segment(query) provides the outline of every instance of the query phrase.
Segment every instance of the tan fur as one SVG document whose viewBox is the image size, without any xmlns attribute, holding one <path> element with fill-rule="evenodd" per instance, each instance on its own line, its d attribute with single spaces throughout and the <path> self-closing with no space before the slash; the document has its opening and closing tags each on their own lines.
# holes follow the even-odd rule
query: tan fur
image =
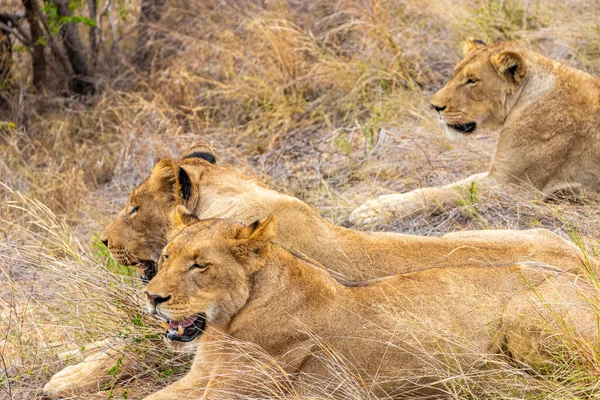
<svg viewBox="0 0 600 400">
<path fill-rule="evenodd" d="M 153 171 L 150 177 L 133 192 L 125 208 L 105 230 L 102 236 L 109 244 L 109 250 L 119 262 L 127 264 L 129 260 L 121 257 L 124 248 L 131 258 L 157 260 L 162 247 L 166 244 L 170 216 L 177 205 L 182 203 L 178 198 L 178 169 L 183 168 L 190 177 L 193 191 L 185 204 L 199 219 L 218 218 L 231 218 L 241 223 L 249 224 L 256 218 L 263 219 L 270 215 L 276 215 L 280 227 L 276 242 L 289 250 L 309 257 L 326 266 L 337 278 L 349 280 L 365 279 L 444 266 L 459 266 L 467 263 L 484 265 L 497 263 L 536 260 L 569 268 L 579 268 L 581 253 L 575 246 L 549 231 L 541 229 L 525 231 L 498 231 L 494 230 L 451 233 L 440 238 L 388 233 L 367 233 L 332 225 L 306 204 L 296 198 L 276 192 L 228 167 L 217 166 L 198 159 L 187 159 L 182 161 L 162 160 Z M 134 217 L 128 214 L 132 206 L 140 207 Z M 160 180 L 165 180 L 171 184 L 163 184 Z"/>
<path fill-rule="evenodd" d="M 130 377 L 135 375 L 137 367 L 136 357 L 126 352 L 127 342 L 125 341 L 112 339 L 100 344 L 98 349 L 92 349 L 91 354 L 82 361 L 76 364 L 68 366 L 54 375 L 50 381 L 45 385 L 43 389 L 45 396 L 52 398 L 67 397 L 72 398 L 78 398 L 87 393 L 93 393 L 101 390 L 110 382 L 115 378 L 107 373 L 118 364 L 120 366 L 119 373 L 124 377 Z M 61 361 L 72 361 L 72 358 L 68 358 Z"/>
<path fill-rule="evenodd" d="M 570 339 L 568 327 L 561 331 L 565 320 L 577 327 L 576 341 L 580 339 L 594 343 L 598 330 L 594 305 L 598 301 L 593 291 L 575 275 L 542 265 L 514 265 L 502 267 L 482 267 L 442 268 L 374 280 L 352 287 L 341 285 L 321 268 L 276 245 L 276 220 L 271 218 L 256 227 L 245 227 L 226 220 L 204 220 L 188 226 L 166 246 L 158 274 L 145 288 L 149 295 L 170 296 L 170 300 L 150 308 L 152 312 L 174 320 L 182 320 L 199 313 L 207 315 L 208 328 L 201 336 L 195 361 L 188 375 L 180 381 L 147 398 L 153 400 L 189 397 L 207 399 L 238 398 L 266 390 L 268 380 L 261 372 L 274 363 L 285 378 L 287 390 L 305 396 L 316 388 L 305 380 L 316 376 L 334 397 L 345 398 L 327 359 L 334 358 L 345 365 L 346 372 L 358 378 L 365 390 L 377 396 L 405 397 L 423 392 L 441 395 L 430 369 L 436 362 L 446 366 L 455 363 L 465 368 L 482 368 L 481 361 L 503 351 L 513 360 L 523 362 L 532 361 L 532 368 L 551 369 L 552 355 L 566 348 L 564 342 Z M 242 350 L 244 343 L 252 344 L 261 354 L 259 363 Z M 209 266 L 203 271 L 189 270 L 195 263 Z M 543 300 L 547 295 L 555 313 L 550 312 Z"/>
<path fill-rule="evenodd" d="M 230 218 L 245 224 L 274 215 L 280 224 L 275 242 L 297 254 L 312 258 L 326 267 L 338 280 L 365 279 L 438 267 L 470 265 L 491 265 L 536 260 L 568 269 L 578 269 L 582 255 L 577 247 L 552 232 L 542 229 L 523 231 L 501 231 L 493 230 L 450 233 L 440 238 L 388 233 L 367 233 L 332 225 L 306 204 L 296 198 L 276 192 L 228 167 L 217 166 L 200 159 L 187 159 L 179 161 L 164 159 L 157 164 L 148 178 L 131 195 L 125 207 L 103 232 L 102 239 L 107 240 L 110 252 L 120 264 L 131 265 L 143 260 L 158 261 L 160 253 L 168 238 L 171 227 L 170 217 L 177 206 L 183 203 L 201 219 L 216 218 Z M 48 384 L 47 388 L 58 387 L 63 391 L 45 392 L 53 395 L 81 393 L 80 381 L 76 379 L 78 366 L 87 371 L 90 365 L 79 364 L 71 368 L 73 379 L 69 380 L 63 373 L 54 387 L 55 376 Z M 181 196 L 181 184 L 178 179 L 180 167 L 186 171 L 192 184 L 190 197 L 184 202 Z M 95 369 L 101 371 L 110 369 L 112 359 L 98 360 Z M 97 374 L 99 388 L 112 378 L 105 374 Z M 186 346 L 172 343 L 177 349 L 186 350 Z M 134 214 L 130 213 L 134 206 L 140 207 Z"/>
<path fill-rule="evenodd" d="M 479 126 L 498 129 L 500 134 L 495 154 L 488 172 L 476 175 L 443 187 L 425 188 L 402 194 L 387 195 L 367 202 L 352 212 L 349 220 L 360 225 L 421 212 L 429 212 L 438 207 L 454 207 L 471 185 L 475 185 L 479 198 L 485 198 L 485 191 L 494 188 L 508 189 L 513 185 L 531 197 L 544 199 L 558 192 L 579 191 L 599 192 L 600 188 L 600 80 L 510 42 L 504 42 L 486 46 L 471 40 L 465 46 L 466 58 L 456 66 L 454 77 L 432 98 L 432 105 L 438 110 L 444 122 L 450 125 L 462 125 L 475 122 Z"/>
</svg>

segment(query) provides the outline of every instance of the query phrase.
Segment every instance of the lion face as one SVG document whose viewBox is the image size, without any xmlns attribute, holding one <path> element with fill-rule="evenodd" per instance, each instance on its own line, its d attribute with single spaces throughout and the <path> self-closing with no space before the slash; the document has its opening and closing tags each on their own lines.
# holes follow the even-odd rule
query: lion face
<svg viewBox="0 0 600 400">
<path fill-rule="evenodd" d="M 102 233 L 101 237 L 113 257 L 119 264 L 127 266 L 136 266 L 141 274 L 144 284 L 155 275 L 155 263 L 166 242 L 169 219 L 165 212 L 173 207 L 173 201 L 166 196 L 153 193 L 148 182 L 145 182 L 132 193 L 126 205 Z"/>
<path fill-rule="evenodd" d="M 471 133 L 479 126 L 496 127 L 502 125 L 510 109 L 511 101 L 519 90 L 526 75 L 526 65 L 522 54 L 512 42 L 503 42 L 489 46 L 482 42 L 469 39 L 465 45 L 465 59 L 456 66 L 454 76 L 443 88 L 434 95 L 431 103 L 434 108 L 449 127 L 463 134 Z"/>
<path fill-rule="evenodd" d="M 276 222 L 273 216 L 262 223 L 256 222 L 248 226 L 234 224 L 226 220 L 213 219 L 198 221 L 182 206 L 178 206 L 174 218 L 174 226 L 182 231 L 164 249 L 161 257 L 157 274 L 146 288 L 149 312 L 162 319 L 166 331 L 165 335 L 168 339 L 185 342 L 191 341 L 200 335 L 206 324 L 225 326 L 246 303 L 250 295 L 254 275 L 266 257 L 276 233 Z"/>
<path fill-rule="evenodd" d="M 140 272 L 142 281 L 146 283 L 153 278 L 156 272 L 156 265 L 162 249 L 167 242 L 167 238 L 170 227 L 170 216 L 178 204 L 197 201 L 198 194 L 197 185 L 207 160 L 213 164 L 215 157 L 208 153 L 192 153 L 179 162 L 168 159 L 163 159 L 155 166 L 150 175 L 131 195 L 126 205 L 102 233 L 101 238 L 115 260 L 120 264 L 127 266 L 136 266 Z"/>
</svg>

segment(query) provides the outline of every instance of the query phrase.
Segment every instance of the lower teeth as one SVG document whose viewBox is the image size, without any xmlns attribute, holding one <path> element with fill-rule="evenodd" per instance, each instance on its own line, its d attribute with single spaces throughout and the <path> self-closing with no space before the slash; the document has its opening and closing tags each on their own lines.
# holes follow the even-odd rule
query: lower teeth
<svg viewBox="0 0 600 400">
<path fill-rule="evenodd" d="M 184 331 L 184 328 L 181 326 L 179 326 L 177 330 L 177 331 L 180 336 L 183 335 Z"/>
</svg>

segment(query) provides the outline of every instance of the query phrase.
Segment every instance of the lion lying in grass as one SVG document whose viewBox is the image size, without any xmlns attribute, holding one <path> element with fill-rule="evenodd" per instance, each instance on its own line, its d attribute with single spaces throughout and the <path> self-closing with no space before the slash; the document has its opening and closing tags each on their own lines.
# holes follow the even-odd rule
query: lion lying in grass
<svg viewBox="0 0 600 400">
<path fill-rule="evenodd" d="M 578 350 L 570 347 L 576 343 L 596 343 L 598 332 L 597 295 L 580 277 L 549 266 L 516 264 L 500 267 L 478 267 L 442 268 L 367 281 L 355 286 L 341 285 L 313 261 L 299 256 L 275 244 L 278 229 L 275 216 L 246 226 L 215 219 L 198 221 L 181 206 L 176 211 L 174 228 L 182 231 L 164 248 L 158 274 L 146 287 L 149 311 L 164 320 L 166 326 L 173 331 L 194 325 L 200 326 L 197 355 L 189 373 L 181 380 L 146 398 L 150 400 L 185 398 L 230 399 L 253 395 L 264 398 L 273 390 L 263 372 L 274 363 L 287 379 L 277 390 L 288 391 L 303 397 L 314 393 L 313 379 L 317 376 L 333 397 L 345 398 L 327 359 L 341 359 L 348 374 L 359 376 L 366 393 L 387 398 L 423 394 L 442 394 L 430 373 L 431 362 L 437 358 L 447 364 L 449 359 L 468 369 L 479 367 L 484 355 L 496 354 L 541 371 L 549 371 L 560 352 L 569 351 L 576 355 Z M 264 360 L 257 361 L 241 351 L 240 342 L 253 344 L 264 353 Z"/>
<path fill-rule="evenodd" d="M 170 216 L 177 205 L 185 205 L 201 219 L 216 218 L 230 218 L 243 223 L 250 223 L 255 219 L 275 215 L 279 224 L 276 242 L 283 247 L 312 258 L 329 269 L 333 275 L 341 280 L 357 280 L 415 271 L 436 267 L 501 264 L 536 260 L 568 269 L 579 269 L 583 256 L 579 248 L 552 232 L 542 229 L 523 231 L 493 230 L 450 233 L 440 238 L 387 233 L 367 233 L 332 225 L 306 204 L 296 198 L 276 192 L 228 167 L 214 165 L 214 156 L 204 153 L 192 153 L 179 161 L 164 159 L 157 164 L 148 178 L 132 193 L 126 206 L 101 235 L 113 256 L 120 264 L 138 266 L 146 281 L 152 278 L 161 250 L 166 243 L 170 225 Z M 96 390 L 112 379 L 105 372 L 115 365 L 115 351 L 110 351 L 104 356 L 91 355 L 85 362 L 67 367 L 52 377 L 43 390 L 50 396 L 67 396 Z M 180 348 L 190 338 L 185 335 L 170 335 Z M 126 357 L 121 360 L 123 370 L 127 370 L 132 360 Z"/>
<path fill-rule="evenodd" d="M 465 59 L 456 66 L 454 77 L 433 98 L 431 104 L 450 129 L 465 135 L 470 134 L 480 127 L 499 129 L 500 134 L 494 157 L 488 171 L 442 187 L 423 188 L 406 193 L 386 195 L 365 203 L 351 213 L 350 220 L 358 226 L 421 212 L 430 212 L 438 208 L 456 207 L 463 196 L 475 189 L 481 198 L 487 190 L 499 187 L 506 190 L 511 184 L 531 198 L 547 199 L 558 194 L 587 191 L 597 193 L 600 189 L 600 80 L 510 42 L 487 45 L 480 41 L 468 40 L 465 46 Z"/>
<path fill-rule="evenodd" d="M 359 280 L 438 267 L 478 263 L 485 264 L 535 260 L 568 268 L 580 267 L 581 251 L 571 243 L 544 229 L 522 231 L 506 230 L 473 231 L 449 233 L 440 238 L 392 233 L 367 233 L 336 226 L 328 222 L 313 209 L 299 199 L 276 192 L 228 167 L 218 166 L 201 158 L 188 156 L 181 160 L 163 159 L 155 167 L 147 180 L 133 191 L 126 206 L 101 235 L 113 257 L 122 265 L 138 265 L 151 276 L 154 272 L 154 266 L 163 247 L 170 227 L 169 216 L 177 205 L 185 205 L 201 219 L 216 218 L 231 218 L 242 223 L 250 223 L 254 219 L 275 215 L 279 222 L 277 242 L 284 247 L 312 258 L 326 267 L 339 280 Z"/>
</svg>

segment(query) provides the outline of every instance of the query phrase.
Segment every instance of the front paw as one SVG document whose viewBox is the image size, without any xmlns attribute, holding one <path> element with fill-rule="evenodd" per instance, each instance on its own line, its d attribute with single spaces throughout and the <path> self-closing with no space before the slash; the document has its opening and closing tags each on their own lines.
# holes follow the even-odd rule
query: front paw
<svg viewBox="0 0 600 400">
<path fill-rule="evenodd" d="M 416 201 L 408 192 L 407 194 L 394 194 L 381 196 L 378 198 L 366 202 L 354 210 L 349 217 L 350 222 L 357 226 L 371 225 L 377 223 L 387 223 L 395 219 L 405 217 L 425 210 L 425 206 L 422 202 Z"/>
<path fill-rule="evenodd" d="M 121 376 L 130 372 L 132 368 L 132 360 L 123 356 L 119 350 L 115 349 L 110 349 L 105 351 L 94 354 L 88 357 L 80 363 L 69 366 L 54 375 L 48 383 L 44 386 L 43 390 L 46 397 L 50 398 L 71 397 L 75 397 L 85 393 L 94 393 L 104 389 L 108 385 L 115 379 L 116 374 L 109 374 L 109 371 L 114 370 Z"/>
</svg>

